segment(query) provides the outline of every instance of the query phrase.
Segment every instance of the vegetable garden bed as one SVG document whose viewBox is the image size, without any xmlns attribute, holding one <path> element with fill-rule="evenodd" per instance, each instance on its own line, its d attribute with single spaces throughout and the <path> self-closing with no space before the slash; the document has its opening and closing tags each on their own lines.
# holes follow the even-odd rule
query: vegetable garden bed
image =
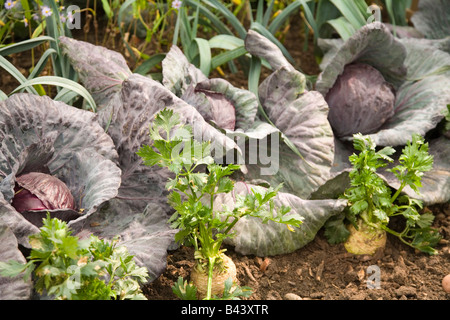
<svg viewBox="0 0 450 320">
<path fill-rule="evenodd" d="M 195 296 L 188 282 L 194 269 L 207 277 L 203 297 L 211 298 L 212 273 L 226 270 L 224 253 L 235 262 L 238 282 L 225 284 L 225 296 L 251 300 L 449 300 L 450 294 L 443 289 L 443 278 L 450 273 L 450 139 L 450 63 L 449 38 L 436 31 L 431 39 L 416 38 L 416 29 L 400 28 L 393 30 L 390 24 L 363 21 L 359 28 L 341 30 L 335 19 L 328 23 L 338 32 L 324 32 L 330 39 L 319 39 L 317 25 L 299 23 L 311 19 L 310 6 L 302 7 L 301 19 L 292 19 L 276 37 L 264 32 L 263 23 L 277 19 L 259 0 L 256 20 L 247 31 L 243 25 L 241 39 L 233 40 L 235 59 L 247 59 L 249 70 L 233 73 L 194 55 L 206 45 L 195 30 L 195 39 L 187 39 L 184 33 L 199 21 L 182 16 L 192 11 L 176 11 L 181 22 L 181 48 L 168 45 L 163 57 L 156 55 L 158 74 L 149 74 L 144 64 L 132 71 L 131 46 L 144 42 L 135 37 L 121 47 L 93 45 L 98 39 L 79 32 L 73 38 L 63 35 L 56 40 L 62 71 L 79 74 L 80 87 L 68 80 L 62 86 L 75 92 L 47 89 L 47 94 L 58 98 L 39 97 L 36 90 L 46 90 L 40 84 L 54 84 L 54 77 L 32 82 L 33 88 L 12 69 L 28 72 L 30 55 L 15 52 L 10 60 L 1 60 L 6 71 L 0 68 L 0 123 L 5 124 L 0 131 L 0 237 L 9 248 L 0 254 L 0 269 L 14 280 L 0 279 L 7 296 L 29 298 L 32 283 L 17 281 L 19 272 L 31 273 L 36 266 L 29 260 L 42 261 L 41 249 L 51 256 L 60 242 L 66 265 L 45 269 L 45 263 L 61 263 L 59 259 L 43 261 L 44 270 L 35 269 L 41 295 L 60 274 L 89 278 L 79 293 L 65 282 L 50 289 L 60 299 L 89 297 L 103 268 L 121 280 L 93 293 L 102 298 L 145 298 L 151 300 L 171 300 Z M 385 246 L 371 254 L 353 254 L 344 246 L 351 224 L 367 226 L 388 235 Z M 45 173 L 50 181 L 61 183 L 70 200 L 70 207 L 53 207 L 52 194 L 34 198 L 27 190 L 39 187 L 37 176 L 29 188 L 18 182 L 28 172 Z M 34 236 L 43 224 L 35 219 L 48 213 L 65 221 L 74 234 L 67 233 L 64 223 L 46 221 L 41 238 Z M 422 32 L 440 28 L 418 13 L 416 23 Z M 278 154 L 277 171 L 267 175 L 267 155 Z M 98 239 L 115 239 L 122 247 L 109 246 Z M 51 222 L 62 228 L 53 235 L 48 229 Z M 426 0 L 422 12 L 437 9 Z M 202 6 L 196 11 L 215 21 Z M 255 150 L 259 162 L 247 161 Z M 82 111 L 76 94 L 85 98 Z M 304 27 L 316 33 L 305 38 Z M 25 87 L 30 93 L 11 93 Z M 305 1 L 295 1 L 290 5 L 304 6 Z M 340 1 L 322 1 L 339 7 Z M 217 11 L 226 10 L 214 0 Z M 195 1 L 185 0 L 185 5 L 195 6 Z M 5 264 L 7 258 L 17 260 L 11 265 Z M 248 162 L 236 164 L 241 156 Z M 115 34 L 120 43 L 124 34 Z M 144 281 L 140 291 L 136 283 Z"/>
</svg>

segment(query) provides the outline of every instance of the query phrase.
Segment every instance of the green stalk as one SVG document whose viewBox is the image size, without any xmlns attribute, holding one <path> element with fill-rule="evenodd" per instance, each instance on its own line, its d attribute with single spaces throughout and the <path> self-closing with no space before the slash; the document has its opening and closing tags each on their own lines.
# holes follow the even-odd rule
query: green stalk
<svg viewBox="0 0 450 320">
<path fill-rule="evenodd" d="M 214 266 L 216 257 L 215 256 L 213 257 L 208 257 L 209 266 L 208 271 L 208 278 L 207 293 L 206 300 L 210 300 L 211 298 L 212 283 L 213 273 Z"/>
<path fill-rule="evenodd" d="M 406 185 L 406 182 L 403 182 L 400 187 L 391 199 L 391 203 L 395 203 L 394 202 L 400 194 Z"/>
</svg>

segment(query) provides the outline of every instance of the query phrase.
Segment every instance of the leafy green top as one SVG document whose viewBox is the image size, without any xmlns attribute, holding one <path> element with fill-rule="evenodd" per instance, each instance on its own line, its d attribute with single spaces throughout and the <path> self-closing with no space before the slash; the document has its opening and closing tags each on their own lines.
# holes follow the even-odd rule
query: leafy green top
<svg viewBox="0 0 450 320">
<path fill-rule="evenodd" d="M 440 234 L 430 227 L 435 217 L 430 213 L 420 214 L 418 210 L 423 208 L 422 201 L 400 194 L 407 185 L 418 193 L 421 186 L 421 180 L 424 173 L 432 169 L 433 158 L 428 152 L 428 145 L 420 135 L 413 135 L 412 140 L 408 142 L 399 158 L 399 164 L 388 170 L 394 174 L 400 182 L 400 186 L 393 196 L 391 190 L 380 177 L 377 173 L 377 169 L 385 167 L 395 161 L 390 157 L 397 151 L 389 146 L 377 151 L 376 146 L 370 137 L 359 134 L 354 134 L 354 148 L 361 152 L 348 157 L 354 169 L 350 172 L 351 186 L 344 194 L 350 205 L 346 218 L 356 225 L 356 219 L 360 218 L 367 224 L 375 228 L 384 230 L 399 237 L 405 243 L 417 249 L 430 254 L 437 254 L 436 250 L 432 248 L 440 241 Z M 327 224 L 326 234 L 330 242 L 343 242 L 348 236 L 348 232 L 337 220 Z M 406 226 L 402 232 L 397 232 L 387 227 L 391 217 L 402 215 L 406 220 Z"/>
<path fill-rule="evenodd" d="M 179 115 L 168 109 L 164 109 L 157 114 L 153 123 L 150 128 L 150 137 L 153 142 L 152 146 L 148 145 L 142 146 L 137 154 L 142 158 L 145 164 L 151 166 L 156 165 L 167 168 L 175 174 L 175 178 L 169 180 L 166 187 L 171 192 L 168 199 L 175 211 L 170 220 L 172 227 L 179 229 L 175 237 L 177 242 L 195 246 L 195 256 L 199 263 L 198 268 L 211 269 L 216 261 L 221 266 L 221 244 L 226 237 L 232 236 L 232 229 L 239 219 L 248 216 L 260 218 L 264 222 L 273 221 L 291 226 L 299 226 L 302 222 L 302 218 L 296 214 L 287 214 L 291 209 L 283 206 L 276 211 L 273 199 L 281 187 L 281 185 L 274 189 L 269 189 L 264 194 L 252 189 L 245 197 L 236 195 L 236 202 L 234 208 L 214 208 L 214 200 L 217 195 L 232 192 L 234 188 L 234 182 L 228 177 L 241 167 L 232 163 L 225 166 L 215 164 L 211 154 L 210 141 L 200 142 L 193 139 L 192 130 L 190 126 L 180 124 Z"/>
<path fill-rule="evenodd" d="M 133 259 L 124 246 L 116 246 L 118 239 L 109 242 L 92 235 L 88 239 L 82 240 L 72 235 L 66 223 L 55 218 L 51 219 L 48 214 L 38 234 L 30 236 L 31 251 L 27 264 L 22 264 L 16 261 L 0 262 L 0 275 L 14 277 L 24 272 L 24 280 L 27 280 L 34 271 L 36 278 L 35 287 L 38 293 L 43 294 L 44 290 L 48 295 L 61 300 L 96 300 L 124 299 L 142 300 L 146 298 L 141 292 L 139 282 L 144 283 L 148 277 L 147 268 L 137 267 Z"/>
</svg>

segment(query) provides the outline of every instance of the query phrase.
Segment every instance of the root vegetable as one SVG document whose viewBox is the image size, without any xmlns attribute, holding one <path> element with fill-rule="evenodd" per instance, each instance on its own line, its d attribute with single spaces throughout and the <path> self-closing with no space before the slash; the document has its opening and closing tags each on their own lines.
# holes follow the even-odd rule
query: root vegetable
<svg viewBox="0 0 450 320">
<path fill-rule="evenodd" d="M 446 276 L 445 276 L 442 281 L 442 286 L 444 290 L 446 293 L 450 293 L 450 274 Z"/>
<path fill-rule="evenodd" d="M 350 225 L 348 228 L 350 235 L 346 242 L 345 241 L 344 246 L 348 252 L 359 255 L 373 255 L 380 249 L 384 249 L 386 242 L 387 236 L 385 230 L 376 229 L 371 227 L 359 220 L 358 223 L 358 230 L 356 230 L 354 226 Z"/>
<path fill-rule="evenodd" d="M 222 295 L 225 287 L 225 282 L 228 278 L 232 278 L 233 283 L 237 283 L 237 275 L 236 266 L 232 260 L 232 259 L 222 253 L 222 263 L 218 265 L 216 264 L 214 268 L 212 288 L 211 292 L 211 296 L 217 295 L 218 296 Z M 208 278 L 208 269 L 201 271 L 198 265 L 195 265 L 191 272 L 190 278 L 193 283 L 197 288 L 197 294 L 199 299 L 203 299 L 207 296 Z"/>
</svg>

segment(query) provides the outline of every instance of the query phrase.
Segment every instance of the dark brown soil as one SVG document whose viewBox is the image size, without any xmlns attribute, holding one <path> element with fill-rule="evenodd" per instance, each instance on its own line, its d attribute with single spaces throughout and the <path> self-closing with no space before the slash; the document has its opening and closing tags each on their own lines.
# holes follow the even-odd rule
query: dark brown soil
<svg viewBox="0 0 450 320">
<path fill-rule="evenodd" d="M 397 238 L 389 236 L 384 252 L 374 256 L 359 256 L 347 253 L 343 245 L 329 245 L 321 230 L 312 242 L 292 253 L 277 256 L 261 258 L 253 256 L 242 256 L 229 247 L 227 253 L 234 261 L 237 267 L 238 278 L 241 286 L 249 286 L 254 290 L 249 300 L 290 300 L 295 299 L 314 300 L 450 300 L 450 294 L 445 292 L 442 287 L 442 280 L 450 271 L 450 204 L 432 207 L 436 218 L 434 226 L 440 230 L 443 238 L 438 248 L 440 254 L 433 256 L 416 251 L 402 243 Z M 168 265 L 165 273 L 152 283 L 144 287 L 144 292 L 149 300 L 178 300 L 170 288 L 179 277 L 189 280 L 189 271 L 194 262 L 192 248 L 182 247 L 167 256 Z M 379 290 L 373 287 L 374 282 L 369 281 L 373 288 L 370 288 L 367 281 L 372 280 L 374 266 L 378 268 L 381 276 Z"/>
</svg>

